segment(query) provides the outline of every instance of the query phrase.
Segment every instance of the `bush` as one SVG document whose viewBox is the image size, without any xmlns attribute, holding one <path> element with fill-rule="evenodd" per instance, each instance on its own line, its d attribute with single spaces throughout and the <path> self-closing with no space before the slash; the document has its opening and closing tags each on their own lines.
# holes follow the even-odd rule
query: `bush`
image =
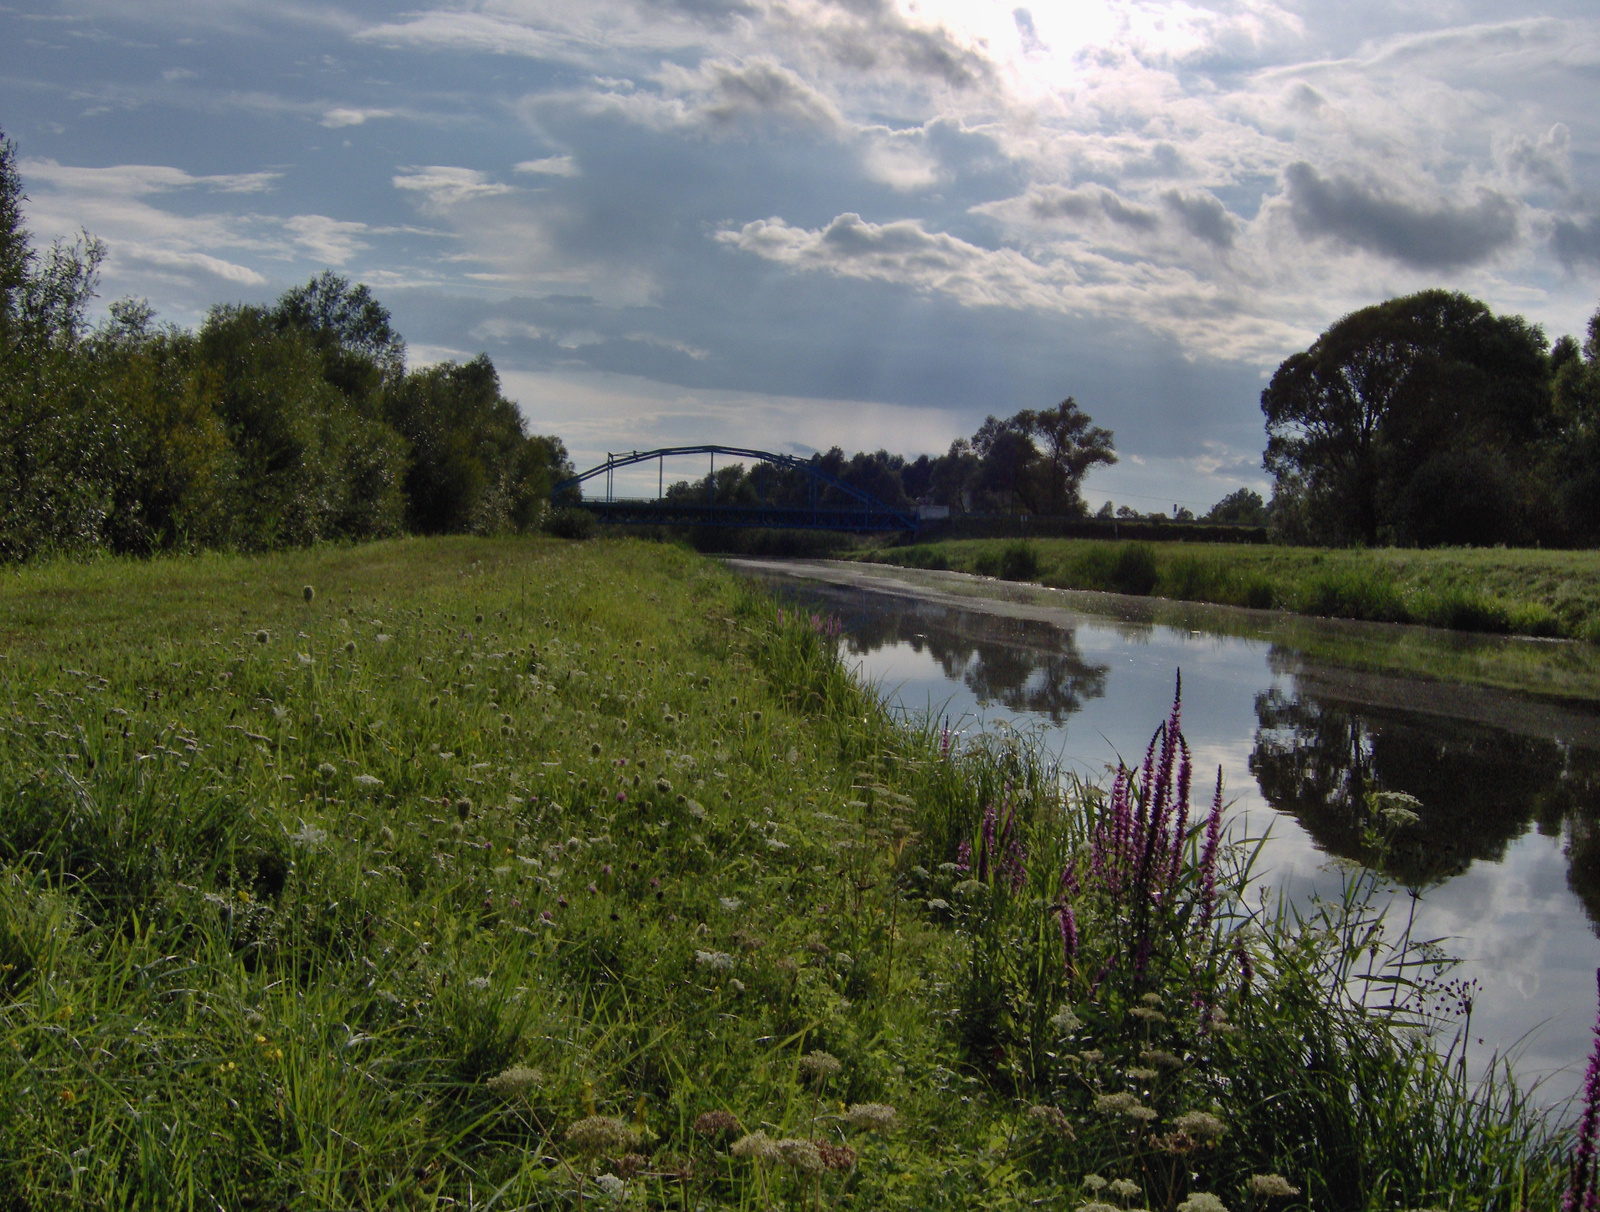
<svg viewBox="0 0 1600 1212">
<path fill-rule="evenodd" d="M 1154 550 L 1147 543 L 1129 542 L 1121 546 L 1111 567 L 1109 577 L 1112 588 L 1117 592 L 1145 597 L 1152 592 L 1159 578 Z"/>
<path fill-rule="evenodd" d="M 554 537 L 572 540 L 586 540 L 593 536 L 596 524 L 592 514 L 579 507 L 564 507 L 549 511 L 542 523 L 542 529 L 548 534 Z"/>
<path fill-rule="evenodd" d="M 1021 581 L 1033 580 L 1038 576 L 1040 567 L 1036 548 L 1024 540 L 1017 540 L 1006 545 L 1002 550 L 999 557 L 999 574 L 1004 580 Z"/>
</svg>

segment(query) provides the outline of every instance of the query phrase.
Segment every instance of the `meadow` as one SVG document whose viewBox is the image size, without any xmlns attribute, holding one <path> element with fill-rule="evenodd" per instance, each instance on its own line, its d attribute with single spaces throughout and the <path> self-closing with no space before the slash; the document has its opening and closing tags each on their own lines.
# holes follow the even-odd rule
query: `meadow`
<svg viewBox="0 0 1600 1212">
<path fill-rule="evenodd" d="M 285 552 L 25 565 L 0 577 L 0 1210 L 104 1208 L 1080 1208 L 1086 1210 L 1555 1209 L 1568 1182 L 1573 1129 L 1539 1114 L 1502 1065 L 1486 1084 L 1467 1077 L 1471 990 L 1453 979 L 1447 959 L 1374 910 L 1380 877 L 1351 869 L 1342 898 L 1295 909 L 1246 902 L 1251 843 L 1222 835 L 1222 799 L 1189 764 L 1176 706 L 1142 767 L 1096 787 L 1062 779 L 1030 737 L 1002 730 L 961 742 L 891 711 L 839 661 L 833 621 L 795 613 L 692 551 L 641 541 L 447 538 Z M 1366 807 L 1374 844 L 1401 837 L 1415 817 L 1391 796 Z"/>
<path fill-rule="evenodd" d="M 1271 545 L 1125 542 L 1065 539 L 962 540 L 860 550 L 843 556 L 875 562 L 976 573 L 1063 588 L 1094 590 L 1388 623 L 1412 623 L 1464 631 L 1600 640 L 1600 556 L 1592 551 L 1485 548 L 1417 549 L 1413 548 L 1325 549 Z"/>
</svg>

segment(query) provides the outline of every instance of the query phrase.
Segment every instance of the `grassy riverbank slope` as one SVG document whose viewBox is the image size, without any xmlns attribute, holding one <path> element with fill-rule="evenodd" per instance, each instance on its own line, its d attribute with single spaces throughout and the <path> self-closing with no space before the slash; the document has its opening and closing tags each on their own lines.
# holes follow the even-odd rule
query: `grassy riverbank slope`
<svg viewBox="0 0 1600 1212">
<path fill-rule="evenodd" d="M 1385 948 L 1363 898 L 1370 881 L 1302 924 L 1252 914 L 1242 900 L 1244 853 L 1222 845 L 1208 861 L 1202 810 L 1176 818 L 1177 753 L 1132 800 L 1061 785 L 1025 741 L 1003 734 L 946 754 L 937 735 L 908 730 L 846 675 L 822 622 L 790 616 L 710 562 L 664 544 L 445 539 L 283 553 L 21 568 L 0 583 L 0 1209 L 702 1207 L 1004 1208 L 1089 1206 L 1256 1209 L 1557 1206 L 1560 1142 L 1505 1083 L 1476 1093 L 1412 1028 L 1452 1033 L 1459 993 Z M 1399 1008 L 1368 1012 L 1347 1000 L 1358 961 Z M 1374 806 L 1372 830 L 1404 830 L 1404 811 Z"/>
<path fill-rule="evenodd" d="M 1107 591 L 1381 622 L 1415 623 L 1459 630 L 1600 640 L 1600 552 L 1509 549 L 1320 549 L 1274 546 L 1013 539 L 956 541 L 859 550 L 838 557 L 909 566 L 971 572 L 1065 588 Z"/>
</svg>

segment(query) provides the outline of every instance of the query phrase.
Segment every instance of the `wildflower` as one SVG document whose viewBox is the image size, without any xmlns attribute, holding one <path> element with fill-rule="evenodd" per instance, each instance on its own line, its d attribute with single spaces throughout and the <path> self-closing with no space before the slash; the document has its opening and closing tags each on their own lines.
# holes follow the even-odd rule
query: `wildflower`
<svg viewBox="0 0 1600 1212">
<path fill-rule="evenodd" d="M 845 1116 L 847 1122 L 856 1127 L 872 1131 L 887 1132 L 895 1126 L 897 1114 L 893 1106 L 877 1103 L 863 1103 L 850 1106 Z"/>
<path fill-rule="evenodd" d="M 1368 809 L 1378 815 L 1389 825 L 1396 828 L 1405 828 L 1419 823 L 1422 818 L 1418 811 L 1423 806 L 1416 797 L 1402 792 L 1384 791 L 1374 791 L 1367 794 L 1366 801 Z"/>
<path fill-rule="evenodd" d="M 1081 1184 L 1084 1189 L 1092 1193 L 1097 1193 L 1106 1187 L 1107 1181 L 1103 1177 L 1092 1173 L 1081 1179 Z"/>
<path fill-rule="evenodd" d="M 255 638 L 258 643 L 263 645 L 267 643 L 269 638 L 268 631 L 264 630 L 258 630 L 255 634 Z"/>
<path fill-rule="evenodd" d="M 627 1185 L 625 1181 L 616 1175 L 608 1173 L 596 1176 L 594 1182 L 605 1197 L 617 1202 L 623 1201 L 627 1194 Z"/>
<path fill-rule="evenodd" d="M 589 1156 L 598 1156 L 622 1153 L 636 1146 L 639 1138 L 637 1133 L 613 1117 L 594 1115 L 576 1121 L 566 1129 L 565 1137 L 579 1152 Z"/>
<path fill-rule="evenodd" d="M 288 840 L 297 847 L 314 848 L 322 844 L 327 838 L 326 831 L 302 821 L 300 830 L 290 835 Z"/>
<path fill-rule="evenodd" d="M 1163 1050 L 1146 1050 L 1141 1052 L 1141 1059 L 1148 1064 L 1162 1068 L 1178 1069 L 1183 1067 L 1184 1061 L 1173 1053 Z"/>
<path fill-rule="evenodd" d="M 808 1140 L 793 1138 L 786 1138 L 775 1142 L 778 1158 L 782 1162 L 798 1173 L 814 1173 L 823 1169 L 824 1165 L 815 1144 Z"/>
<path fill-rule="evenodd" d="M 492 981 L 490 977 L 486 976 L 477 976 L 479 977 L 470 978 L 468 982 L 469 986 L 475 989 L 483 990 L 491 987 Z"/>
<path fill-rule="evenodd" d="M 63 1088 L 60 1093 L 60 1099 L 63 1104 L 70 1105 L 76 1101 L 76 1093 L 70 1088 Z"/>
<path fill-rule="evenodd" d="M 1126 1092 L 1099 1094 L 1094 1101 L 1095 1110 L 1103 1114 L 1120 1114 L 1138 1118 L 1145 1118 L 1139 1113 L 1148 1111 L 1134 1094 Z"/>
<path fill-rule="evenodd" d="M 314 587 L 308 584 L 303 586 L 302 591 L 303 600 L 308 604 L 312 602 L 315 596 L 315 592 Z"/>
<path fill-rule="evenodd" d="M 639 1153 L 627 1153 L 613 1160 L 614 1168 L 617 1174 L 625 1180 L 630 1179 L 647 1165 L 647 1159 Z"/>
<path fill-rule="evenodd" d="M 1140 1001 L 1148 1006 L 1159 1008 L 1163 1003 L 1163 998 L 1159 993 L 1153 992 L 1148 992 L 1140 996 Z"/>
<path fill-rule="evenodd" d="M 1132 1067 L 1126 1070 L 1127 1075 L 1136 1081 L 1148 1081 L 1160 1076 L 1159 1070 L 1146 1067 Z"/>
<path fill-rule="evenodd" d="M 1075 1014 L 1070 1006 L 1063 1003 L 1049 1020 L 1050 1025 L 1061 1035 L 1066 1035 L 1082 1028 L 1083 1023 Z"/>
<path fill-rule="evenodd" d="M 841 1072 L 842 1064 L 834 1055 L 822 1050 L 815 1050 L 799 1058 L 799 1068 L 809 1077 L 818 1080 L 822 1080 Z"/>
<path fill-rule="evenodd" d="M 658 793 L 669 796 L 672 792 L 672 784 L 664 776 L 657 779 L 655 786 Z"/>
<path fill-rule="evenodd" d="M 1100 1201 L 1090 1201 L 1079 1206 L 1076 1212 L 1122 1212 L 1117 1206 Z"/>
<path fill-rule="evenodd" d="M 389 642 L 391 638 L 391 635 L 380 633 L 374 637 L 376 643 L 380 644 L 385 644 Z"/>
<path fill-rule="evenodd" d="M 396 836 L 392 828 L 387 825 L 383 825 L 379 831 L 379 838 L 384 847 L 392 849 L 396 842 Z"/>
<path fill-rule="evenodd" d="M 1164 1023 L 1168 1021 L 1166 1017 L 1161 1011 L 1146 1006 L 1132 1007 L 1129 1012 L 1132 1016 L 1148 1023 Z"/>
<path fill-rule="evenodd" d="M 693 1127 L 696 1133 L 703 1136 L 710 1137 L 737 1130 L 739 1126 L 738 1120 L 728 1111 L 720 1109 L 703 1113 L 696 1118 Z"/>
<path fill-rule="evenodd" d="M 1199 1140 L 1214 1140 L 1223 1135 L 1227 1130 L 1226 1124 L 1217 1116 L 1201 1111 L 1189 1111 L 1177 1117 L 1173 1124 L 1177 1129 Z"/>
<path fill-rule="evenodd" d="M 734 967 L 734 957 L 729 954 L 718 951 L 695 950 L 694 958 L 697 965 L 716 971 L 728 971 Z"/>
<path fill-rule="evenodd" d="M 338 772 L 336 767 L 332 763 L 324 762 L 317 767 L 317 772 L 323 779 L 331 779 L 335 777 Z"/>
<path fill-rule="evenodd" d="M 1277 1174 L 1253 1175 L 1247 1183 L 1252 1193 L 1268 1198 L 1293 1196 L 1300 1194 L 1300 1189 L 1290 1185 L 1286 1179 Z"/>
<path fill-rule="evenodd" d="M 1177 1212 L 1230 1212 L 1219 1198 L 1213 1194 L 1201 1192 L 1196 1192 L 1177 1205 Z"/>
<path fill-rule="evenodd" d="M 733 1156 L 748 1160 L 759 1161 L 774 1161 L 778 1156 L 777 1144 L 763 1132 L 758 1131 L 739 1138 L 730 1148 L 730 1152 Z"/>
<path fill-rule="evenodd" d="M 602 751 L 602 747 L 599 742 L 592 742 L 590 748 L 591 756 L 599 756 Z"/>
<path fill-rule="evenodd" d="M 1027 1115 L 1058 1136 L 1069 1141 L 1075 1139 L 1075 1135 L 1065 1114 L 1054 1105 L 1038 1104 L 1028 1107 Z"/>
<path fill-rule="evenodd" d="M 456 801 L 455 806 L 459 820 L 465 821 L 471 815 L 473 808 L 473 804 L 470 799 L 463 797 Z"/>
<path fill-rule="evenodd" d="M 485 1082 L 486 1087 L 493 1092 L 508 1098 L 521 1095 L 543 1082 L 540 1070 L 518 1065 L 509 1067 Z"/>
<path fill-rule="evenodd" d="M 1143 1191 L 1139 1184 L 1127 1179 L 1117 1179 L 1110 1182 L 1108 1189 L 1112 1195 L 1125 1201 L 1137 1197 Z"/>
<path fill-rule="evenodd" d="M 346 640 L 344 647 L 344 651 L 348 654 L 353 655 L 357 649 L 357 645 L 354 639 Z"/>
<path fill-rule="evenodd" d="M 374 790 L 383 786 L 383 781 L 369 774 L 361 774 L 354 777 L 354 781 L 356 785 L 365 789 Z"/>
<path fill-rule="evenodd" d="M 1079 1054 L 1082 1061 L 1086 1063 L 1098 1063 L 1104 1059 L 1104 1051 L 1097 1049 L 1088 1049 Z"/>
<path fill-rule="evenodd" d="M 1587 1071 L 1584 1086 L 1583 1107 L 1577 1131 L 1577 1146 L 1572 1160 L 1568 1189 L 1563 1200 L 1563 1212 L 1576 1212 L 1593 1207 L 1596 1202 L 1596 1188 L 1595 1163 L 1597 1122 L 1600 1118 L 1600 1020 L 1594 1028 L 1596 1041 Z M 1600 984 L 1600 969 L 1596 969 L 1597 984 Z"/>
<path fill-rule="evenodd" d="M 739 898 L 733 897 L 720 897 L 719 903 L 723 909 L 729 912 L 735 912 L 742 907 L 742 902 Z"/>
<path fill-rule="evenodd" d="M 838 1171 L 848 1170 L 856 1163 L 857 1153 L 847 1145 L 824 1142 L 816 1142 L 816 1150 L 824 1168 L 829 1170 Z"/>
</svg>

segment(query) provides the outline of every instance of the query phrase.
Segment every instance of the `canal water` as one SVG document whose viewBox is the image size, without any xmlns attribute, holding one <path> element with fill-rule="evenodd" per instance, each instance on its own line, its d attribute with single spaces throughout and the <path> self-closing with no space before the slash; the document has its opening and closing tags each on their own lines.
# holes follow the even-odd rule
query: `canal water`
<svg viewBox="0 0 1600 1212">
<path fill-rule="evenodd" d="M 980 578 L 821 561 L 733 561 L 731 566 L 843 621 L 843 648 L 862 676 L 905 711 L 946 717 L 963 732 L 1000 723 L 1035 730 L 1064 768 L 1102 781 L 1119 757 L 1135 766 L 1171 703 L 1176 674 L 1183 673 L 1183 730 L 1194 754 L 1196 799 L 1207 799 L 1220 765 L 1235 835 L 1268 836 L 1256 873 L 1273 892 L 1300 901 L 1339 890 L 1342 864 L 1370 862 L 1356 811 L 1367 790 L 1399 791 L 1417 797 L 1421 819 L 1385 859 L 1402 923 L 1415 893 L 1415 937 L 1435 939 L 1462 962 L 1452 976 L 1475 983 L 1469 1055 L 1475 1062 L 1510 1052 L 1522 1083 L 1539 1081 L 1538 1101 L 1559 1104 L 1575 1091 L 1591 1048 L 1600 940 L 1600 704 L 1395 676 L 1312 656 L 1277 637 L 1265 612 L 1186 609 L 1181 619 L 1144 600 L 1012 586 Z M 1409 629 L 1411 642 L 1459 647 L 1463 638 Z M 1342 652 L 1380 629 L 1341 627 Z"/>
</svg>

